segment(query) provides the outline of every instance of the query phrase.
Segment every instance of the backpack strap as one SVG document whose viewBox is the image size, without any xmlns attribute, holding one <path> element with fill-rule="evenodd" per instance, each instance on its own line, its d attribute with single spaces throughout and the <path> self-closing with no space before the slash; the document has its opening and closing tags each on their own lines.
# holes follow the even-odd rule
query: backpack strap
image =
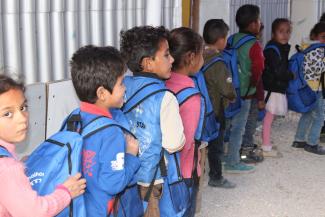
<svg viewBox="0 0 325 217">
<path fill-rule="evenodd" d="M 123 113 L 127 113 L 131 111 L 137 106 L 145 100 L 151 96 L 156 94 L 160 92 L 169 91 L 167 88 L 163 87 L 162 86 L 160 83 L 156 82 L 152 82 L 142 87 L 133 95 L 126 101 L 122 108 Z"/>
<path fill-rule="evenodd" d="M 271 95 L 272 91 L 268 91 L 266 96 L 264 100 L 264 101 L 266 105 Z"/>
<path fill-rule="evenodd" d="M 246 43 L 253 40 L 257 40 L 255 36 L 250 35 L 246 35 L 244 36 L 238 40 L 234 45 L 233 40 L 232 38 L 232 48 L 237 49 L 238 49 Z"/>
<path fill-rule="evenodd" d="M 201 68 L 201 70 L 203 73 L 210 67 L 215 63 L 221 61 L 225 63 L 226 64 L 223 58 L 219 56 L 215 57 Z"/>
<path fill-rule="evenodd" d="M 176 93 L 176 97 L 178 101 L 180 107 L 183 103 L 184 103 L 190 98 L 193 96 L 197 95 L 201 95 L 200 91 L 196 88 L 192 87 L 187 87 L 180 90 L 180 91 Z"/>
<path fill-rule="evenodd" d="M 98 132 L 99 131 L 109 127 L 116 126 L 120 128 L 125 132 L 136 138 L 134 134 L 127 129 L 120 125 L 119 123 L 112 119 L 108 118 L 105 116 L 98 116 L 92 120 L 86 125 L 83 127 L 81 132 L 80 132 L 83 138 L 86 138 Z"/>
<path fill-rule="evenodd" d="M 314 43 L 316 44 L 311 44 L 309 47 L 302 51 L 303 54 L 305 54 L 309 52 L 318 48 L 325 48 L 325 43 Z"/>
<path fill-rule="evenodd" d="M 69 131 L 77 132 L 78 130 L 82 128 L 81 122 L 80 109 L 81 108 L 76 108 L 78 109 L 73 110 L 63 122 L 61 126 L 60 131 L 62 131 L 66 129 Z"/>
<path fill-rule="evenodd" d="M 281 54 L 279 48 L 275 45 L 268 45 L 264 48 L 264 52 L 265 51 L 269 49 L 271 49 L 275 51 L 281 60 Z"/>
<path fill-rule="evenodd" d="M 11 157 L 12 157 L 11 153 L 3 146 L 0 145 L 0 158 Z"/>
<path fill-rule="evenodd" d="M 158 169 L 159 167 L 161 171 L 161 175 L 164 177 L 167 176 L 167 171 L 164 156 L 164 149 L 162 148 L 160 155 L 160 160 L 156 167 L 153 178 L 152 179 L 145 196 L 144 199 L 145 202 L 148 202 L 154 186 L 154 182 L 155 182 L 158 171 Z"/>
</svg>

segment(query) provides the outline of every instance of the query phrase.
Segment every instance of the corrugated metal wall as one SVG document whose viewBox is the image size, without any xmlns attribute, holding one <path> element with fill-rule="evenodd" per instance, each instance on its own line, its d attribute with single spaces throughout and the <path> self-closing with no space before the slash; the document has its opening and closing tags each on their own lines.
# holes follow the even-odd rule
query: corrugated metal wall
<svg viewBox="0 0 325 217">
<path fill-rule="evenodd" d="M 55 80 L 63 79 L 68 77 L 68 61 L 74 51 L 80 47 L 89 44 L 100 45 L 113 45 L 119 47 L 119 34 L 120 30 L 130 28 L 134 26 L 147 24 L 152 25 L 164 25 L 168 28 L 173 28 L 181 25 L 181 0 L 0 0 L 0 68 L 6 68 L 23 76 L 27 84 L 40 81 L 44 82 Z"/>
<path fill-rule="evenodd" d="M 238 31 L 235 20 L 236 11 L 237 11 L 239 7 L 245 4 L 251 4 L 258 5 L 260 8 L 261 15 L 261 19 L 264 24 L 265 28 L 263 34 L 263 41 L 264 43 L 271 39 L 271 27 L 272 23 L 275 18 L 289 18 L 290 16 L 290 0 L 231 0 L 230 11 L 230 33 L 234 33 Z"/>
<path fill-rule="evenodd" d="M 318 0 L 318 20 L 321 16 L 323 12 L 324 14 L 325 10 L 325 0 Z"/>
</svg>

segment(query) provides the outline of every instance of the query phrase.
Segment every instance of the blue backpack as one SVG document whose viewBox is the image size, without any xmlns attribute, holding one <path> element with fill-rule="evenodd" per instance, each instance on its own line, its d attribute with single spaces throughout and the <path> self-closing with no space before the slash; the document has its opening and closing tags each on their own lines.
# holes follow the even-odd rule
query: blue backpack
<svg viewBox="0 0 325 217">
<path fill-rule="evenodd" d="M 79 109 L 75 109 L 64 122 L 59 132 L 53 135 L 38 146 L 35 151 L 31 154 L 26 162 L 27 174 L 33 189 L 38 192 L 39 195 L 43 196 L 51 193 L 55 190 L 56 186 L 64 182 L 69 176 L 73 175 L 82 170 L 82 155 L 83 139 L 88 137 L 105 128 L 112 126 L 117 126 L 122 127 L 112 120 L 102 116 L 95 119 L 85 126 L 82 126 L 81 118 Z M 82 195 L 72 200 L 71 204 L 56 216 L 60 217 L 82 217 L 86 216 L 84 200 Z"/>
<path fill-rule="evenodd" d="M 240 89 L 239 68 L 238 70 L 239 64 L 237 56 L 237 50 L 246 43 L 253 40 L 257 40 L 255 39 L 257 38 L 251 35 L 247 35 L 243 37 L 237 42 L 234 44 L 233 39 L 234 41 L 234 35 L 233 35 L 228 38 L 227 45 L 226 49 L 222 52 L 223 59 L 226 64 L 228 69 L 229 69 L 232 76 L 232 82 L 236 92 L 237 97 L 234 103 L 230 103 L 228 107 L 226 108 L 224 113 L 226 118 L 230 118 L 232 117 L 240 111 L 243 101 L 242 97 L 241 99 Z"/>
<path fill-rule="evenodd" d="M 210 142 L 218 137 L 220 125 L 217 120 L 209 95 L 204 75 L 208 68 L 218 61 L 222 61 L 221 57 L 214 58 L 208 63 L 201 68 L 192 78 L 194 80 L 195 86 L 200 93 L 201 97 L 201 109 L 201 113 L 199 123 L 199 128 L 197 128 L 196 137 L 195 139 L 201 141 Z M 178 96 L 182 98 L 178 100 L 181 105 L 183 102 L 180 103 L 180 100 L 184 100 L 184 96 Z M 185 92 L 194 91 L 190 89 L 181 94 L 188 94 Z M 202 113 L 202 109 L 203 111 L 205 113 Z"/>
<path fill-rule="evenodd" d="M 289 61 L 289 69 L 294 75 L 295 79 L 290 81 L 289 80 L 289 85 L 286 92 L 288 103 L 288 108 L 293 111 L 301 113 L 305 113 L 313 109 L 316 105 L 317 97 L 317 93 L 311 89 L 304 78 L 304 68 L 303 66 L 305 53 L 306 54 L 311 51 L 321 47 L 325 47 L 325 44 L 321 43 L 313 44 L 304 50 L 303 51 L 299 51 L 292 56 Z"/>
<path fill-rule="evenodd" d="M 13 157 L 6 148 L 0 145 L 0 158 L 9 157 Z"/>
<path fill-rule="evenodd" d="M 145 209 L 154 185 L 155 178 L 159 167 L 161 172 L 161 173 L 164 178 L 164 185 L 163 189 L 165 189 L 160 200 L 159 206 L 164 207 L 173 207 L 174 209 L 163 209 L 166 211 L 165 216 L 176 216 L 172 214 L 180 213 L 187 208 L 189 201 L 189 192 L 187 187 L 180 172 L 179 153 L 168 154 L 162 147 L 161 157 L 160 161 L 156 168 L 154 176 L 149 186 L 149 189 L 144 198 L 143 204 Z M 124 104 L 122 109 L 125 113 L 129 112 L 134 109 L 142 102 L 151 96 L 160 92 L 168 91 L 172 92 L 160 84 L 156 82 L 151 83 L 147 84 L 141 88 Z M 167 169 L 164 161 L 165 157 L 168 161 Z"/>
</svg>

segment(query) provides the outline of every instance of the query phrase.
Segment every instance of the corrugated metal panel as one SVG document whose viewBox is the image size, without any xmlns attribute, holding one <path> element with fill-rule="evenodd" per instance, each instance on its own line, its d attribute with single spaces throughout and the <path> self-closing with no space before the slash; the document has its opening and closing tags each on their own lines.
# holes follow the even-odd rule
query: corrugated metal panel
<svg viewBox="0 0 325 217">
<path fill-rule="evenodd" d="M 261 16 L 261 20 L 264 24 L 263 41 L 264 43 L 271 39 L 271 26 L 274 19 L 279 18 L 289 18 L 290 16 L 290 0 L 231 0 L 230 13 L 230 30 L 231 34 L 237 32 L 238 30 L 235 20 L 236 11 L 237 11 L 239 7 L 245 4 L 251 4 L 258 5 L 260 8 Z"/>
<path fill-rule="evenodd" d="M 5 68 L 24 76 L 27 84 L 40 81 L 44 82 L 62 79 L 69 77 L 69 60 L 74 51 L 80 47 L 88 44 L 92 44 L 101 46 L 106 45 L 113 45 L 119 48 L 119 35 L 121 30 L 130 28 L 136 25 L 150 24 L 155 26 L 160 25 L 164 25 L 168 28 L 172 28 L 181 26 L 181 0 L 0 0 L 0 68 Z"/>
</svg>

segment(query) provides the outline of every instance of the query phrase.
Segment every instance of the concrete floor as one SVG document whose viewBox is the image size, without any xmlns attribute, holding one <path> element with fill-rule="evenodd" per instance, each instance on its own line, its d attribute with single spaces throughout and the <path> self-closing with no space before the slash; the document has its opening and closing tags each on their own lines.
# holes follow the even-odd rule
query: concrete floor
<svg viewBox="0 0 325 217">
<path fill-rule="evenodd" d="M 308 153 L 302 150 L 298 150 L 290 147 L 295 131 L 297 123 L 297 115 L 290 118 L 281 118 L 276 120 L 274 124 L 274 130 L 272 133 L 272 140 L 277 146 L 283 156 L 282 158 L 267 158 L 261 163 L 257 165 L 255 173 L 236 175 L 224 174 L 226 178 L 236 183 L 237 187 L 234 189 L 224 189 L 212 188 L 207 185 L 207 176 L 205 179 L 204 186 L 202 190 L 202 201 L 201 210 L 197 217 L 325 217 L 325 156 L 320 156 Z"/>
</svg>

